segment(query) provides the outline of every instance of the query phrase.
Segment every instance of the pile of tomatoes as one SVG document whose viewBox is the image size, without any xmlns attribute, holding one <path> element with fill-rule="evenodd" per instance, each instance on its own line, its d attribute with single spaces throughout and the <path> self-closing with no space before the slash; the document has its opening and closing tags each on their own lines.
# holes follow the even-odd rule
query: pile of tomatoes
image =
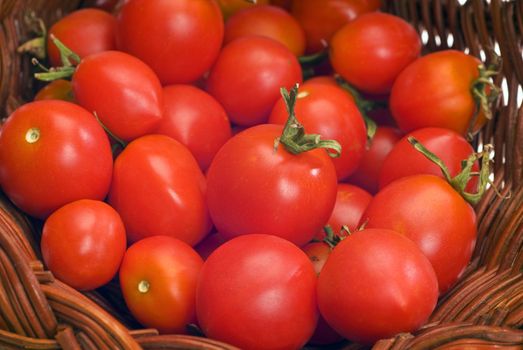
<svg viewBox="0 0 523 350">
<path fill-rule="evenodd" d="M 40 62 L 39 80 L 53 81 L 37 93 L 35 100 L 20 107 L 3 123 L 0 135 L 0 185 L 9 198 L 28 215 L 43 220 L 41 247 L 44 263 L 57 278 L 82 291 L 96 289 L 117 278 L 128 309 L 143 326 L 156 328 L 163 333 L 184 333 L 188 324 L 196 324 L 206 336 L 248 349 L 297 349 L 309 343 L 326 344 L 347 340 L 369 344 L 398 333 L 415 331 L 427 322 L 441 294 L 454 285 L 469 263 L 476 241 L 476 217 L 472 206 L 485 186 L 486 155 L 476 154 L 466 138 L 479 130 L 488 116 L 488 103 L 494 95 L 489 72 L 479 60 L 460 51 L 450 50 L 421 55 L 422 44 L 415 28 L 399 17 L 379 12 L 380 1 L 337 0 L 258 1 L 256 5 L 243 0 L 132 0 L 122 1 L 96 1 L 101 7 L 76 10 L 51 26 L 47 37 L 48 69 Z"/>
</svg>

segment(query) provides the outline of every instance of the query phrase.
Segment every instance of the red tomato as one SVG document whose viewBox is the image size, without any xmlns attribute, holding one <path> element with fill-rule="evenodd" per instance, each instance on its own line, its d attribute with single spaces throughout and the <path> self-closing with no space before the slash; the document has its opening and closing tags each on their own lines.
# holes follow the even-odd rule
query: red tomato
<svg viewBox="0 0 523 350">
<path fill-rule="evenodd" d="M 237 38 L 250 35 L 259 35 L 273 39 L 283 44 L 297 56 L 303 55 L 305 48 L 305 35 L 303 30 L 295 18 L 290 15 L 287 11 L 275 6 L 265 5 L 267 6 L 256 6 L 240 11 L 228 19 L 225 26 L 225 30 L 224 43 L 227 44 Z"/>
<path fill-rule="evenodd" d="M 56 100 L 48 100 L 28 103 L 15 110 L 0 129 L 0 183 L 3 190 L 18 207 L 28 214 L 40 218 L 44 218 L 63 205 L 79 199 L 103 199 L 108 192 L 112 173 L 112 156 L 109 141 L 104 131 L 92 115 L 79 106 L 68 102 Z"/>
<path fill-rule="evenodd" d="M 355 184 L 359 186 L 373 194 L 377 192 L 379 188 L 378 181 L 381 168 L 384 161 L 395 145 L 400 140 L 402 133 L 396 128 L 378 126 L 375 134 L 371 142 L 370 147 L 365 150 L 359 166 L 353 174 L 348 178 L 348 182 Z"/>
<path fill-rule="evenodd" d="M 49 35 L 53 34 L 57 38 L 70 49 L 82 58 L 97 53 L 116 49 L 115 37 L 116 33 L 116 20 L 112 15 L 102 10 L 96 9 L 79 9 L 63 17 L 51 26 L 49 30 Z M 62 65 L 59 50 L 48 35 L 47 44 L 47 51 L 51 65 L 57 67 Z"/>
<path fill-rule="evenodd" d="M 113 178 L 108 198 L 109 202 L 120 214 L 125 224 L 129 241 L 134 242 L 149 236 L 160 235 L 172 236 L 181 240 L 192 246 L 199 242 L 211 229 L 205 199 L 205 179 L 194 158 L 186 147 L 174 140 L 164 135 L 146 135 L 128 144 L 115 161 Z"/>
<path fill-rule="evenodd" d="M 283 45 L 271 39 L 255 36 L 238 38 L 224 47 L 211 71 L 207 81 L 207 89 L 224 107 L 231 121 L 236 124 L 244 126 L 250 126 L 266 122 L 273 106 L 280 97 L 280 87 L 289 89 L 297 83 L 301 83 L 302 79 L 300 65 L 296 57 Z"/>
<path fill-rule="evenodd" d="M 428 260 L 412 241 L 393 231 L 381 229 L 367 229 L 352 234 L 340 242 L 331 253 L 318 279 L 317 295 L 320 312 L 330 326 L 346 338 L 360 343 L 371 344 L 380 339 L 391 337 L 398 333 L 414 331 L 424 324 L 434 309 L 438 298 L 438 285 L 435 273 Z"/>
<path fill-rule="evenodd" d="M 399 75 L 392 89 L 390 99 L 390 107 L 394 118 L 401 129 L 407 132 L 424 127 L 439 127 L 453 130 L 462 135 L 466 134 L 476 111 L 475 102 L 471 92 L 471 85 L 479 75 L 478 66 L 480 62 L 477 58 L 455 50 L 446 50 L 425 55 L 412 63 Z M 481 111 L 471 130 L 474 132 L 479 130 L 486 120 L 484 115 Z"/>
<path fill-rule="evenodd" d="M 163 120 L 155 131 L 157 133 L 169 136 L 184 144 L 191 152 L 198 162 L 201 169 L 205 171 L 209 165 L 218 149 L 231 137 L 231 127 L 227 116 L 222 106 L 211 96 L 204 91 L 189 85 L 172 85 L 163 88 L 164 113 Z"/>
<path fill-rule="evenodd" d="M 187 83 L 195 81 L 199 78 L 211 67 L 219 52 L 222 44 L 224 28 L 223 20 L 220 10 L 215 1 L 203 0 L 129 0 L 121 9 L 118 16 L 117 33 L 117 45 L 120 50 L 127 52 L 139 58 L 149 65 L 156 73 L 164 85 L 179 83 Z"/>
<path fill-rule="evenodd" d="M 308 258 L 300 249 L 291 243 L 276 236 L 261 234 L 252 234 L 236 238 L 220 246 L 204 263 L 198 283 L 196 297 L 196 310 L 199 323 L 206 336 L 228 343 L 243 349 L 299 349 L 304 345 L 311 335 L 316 324 L 318 315 L 315 296 L 316 276 Z"/>
<path fill-rule="evenodd" d="M 44 262 L 55 277 L 72 287 L 83 291 L 95 289 L 107 283 L 116 275 L 126 249 L 126 238 L 124 225 L 118 214 L 112 207 L 101 201 L 84 199 L 69 203 L 58 209 L 49 216 L 45 222 L 42 232 L 41 249 Z"/>
<path fill-rule="evenodd" d="M 97 115 L 103 124 L 115 135 L 123 140 L 128 141 L 151 132 L 160 123 L 162 116 L 162 94 L 160 82 L 154 73 L 148 66 L 138 59 L 122 52 L 112 51 L 107 51 L 102 53 L 91 55 L 82 60 L 78 66 L 73 76 L 72 81 L 74 95 L 80 105 Z"/>
<path fill-rule="evenodd" d="M 239 11 L 248 8 L 260 5 L 265 5 L 269 3 L 269 0 L 256 0 L 255 3 L 244 0 L 217 0 L 217 4 L 218 3 L 222 11 L 224 18 L 227 19 L 234 14 Z"/>
<path fill-rule="evenodd" d="M 357 167 L 363 155 L 367 138 L 365 125 L 362 115 L 350 95 L 340 88 L 326 84 L 306 83 L 299 90 L 295 109 L 297 118 L 309 133 L 318 134 L 324 139 L 333 139 L 339 142 L 342 148 L 341 157 L 333 159 L 338 179 L 343 179 L 349 176 Z M 269 119 L 269 123 L 285 125 L 288 115 L 283 99 L 276 101 Z"/>
<path fill-rule="evenodd" d="M 343 25 L 355 19 L 361 14 L 377 10 L 380 6 L 380 0 L 298 0 L 292 2 L 292 14 L 299 22 L 305 31 L 307 46 L 307 52 L 311 53 L 319 51 L 324 48 L 323 42 L 328 43 L 334 33 L 338 31 Z"/>
<path fill-rule="evenodd" d="M 302 249 L 309 258 L 313 265 L 315 273 L 319 275 L 329 255 L 330 255 L 331 249 L 327 243 L 321 242 L 311 242 L 304 246 Z"/>
<path fill-rule="evenodd" d="M 389 92 L 397 76 L 405 67 L 419 56 L 421 49 L 421 41 L 416 31 L 408 22 L 394 15 L 376 12 L 363 15 L 343 27 L 332 37 L 330 49 L 330 60 L 335 71 L 351 84 L 362 91 L 373 94 L 384 94 Z"/>
<path fill-rule="evenodd" d="M 379 186 L 382 188 L 391 182 L 401 177 L 419 174 L 432 174 L 443 178 L 444 177 L 439 167 L 414 148 L 409 142 L 407 138 L 411 136 L 418 140 L 420 143 L 442 160 L 447 167 L 451 176 L 457 175 L 461 170 L 461 162 L 474 153 L 474 150 L 467 140 L 453 131 L 441 128 L 422 128 L 414 131 L 406 135 L 396 144 L 385 159 L 381 168 L 379 179 Z M 469 192 L 473 192 L 477 189 L 478 177 L 472 177 L 466 188 Z M 477 160 L 472 171 L 479 171 L 479 165 Z"/>
<path fill-rule="evenodd" d="M 74 98 L 72 90 L 72 86 L 70 81 L 63 79 L 58 79 L 51 82 L 38 91 L 34 98 L 35 101 L 42 100 L 56 99 L 70 102 L 74 102 Z"/>
<path fill-rule="evenodd" d="M 282 134 L 282 126 L 265 124 L 250 128 L 234 136 L 219 150 L 209 168 L 207 175 L 208 183 L 207 200 L 211 217 L 218 231 L 227 239 L 240 235 L 258 232 L 267 232 L 287 239 L 298 245 L 305 245 L 325 225 L 334 206 L 336 195 L 336 175 L 334 167 L 329 157 L 324 150 L 318 149 L 294 155 L 287 151 L 281 143 L 275 152 L 274 145 L 275 139 Z"/>
<path fill-rule="evenodd" d="M 134 317 L 144 326 L 157 329 L 161 333 L 186 333 L 186 324 L 196 323 L 195 310 L 195 300 L 197 281 L 204 261 L 189 245 L 175 238 L 164 236 L 155 236 L 146 238 L 132 245 L 125 254 L 120 270 L 119 276 L 121 289 L 126 303 Z"/>
<path fill-rule="evenodd" d="M 435 270 L 438 280 L 440 293 L 444 293 L 454 284 L 469 263 L 476 241 L 476 216 L 472 207 L 444 180 L 433 175 L 415 175 L 398 179 L 379 191 L 371 201 L 361 220 L 368 220 L 366 228 L 378 228 L 395 230 L 414 241 L 421 250 L 428 258 Z"/>
</svg>

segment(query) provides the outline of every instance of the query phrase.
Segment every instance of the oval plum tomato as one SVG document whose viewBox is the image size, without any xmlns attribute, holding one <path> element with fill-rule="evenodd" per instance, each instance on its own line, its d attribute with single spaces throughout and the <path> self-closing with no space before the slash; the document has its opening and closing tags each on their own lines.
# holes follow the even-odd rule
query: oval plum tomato
<svg viewBox="0 0 523 350">
<path fill-rule="evenodd" d="M 51 99 L 56 100 L 56 99 L 71 102 L 75 101 L 72 90 L 72 86 L 70 81 L 63 79 L 58 79 L 51 82 L 38 91 L 34 98 L 35 101 L 43 100 L 47 100 Z"/>
<path fill-rule="evenodd" d="M 318 233 L 328 220 L 334 206 L 336 195 L 336 175 L 334 167 L 325 150 L 317 149 L 295 155 L 286 150 L 281 143 L 275 151 L 274 141 L 281 135 L 283 127 L 276 125 L 264 124 L 245 130 L 234 136 L 219 150 L 209 168 L 207 175 L 208 184 L 207 201 L 212 220 L 219 232 L 227 239 L 240 235 L 258 232 L 267 232 L 289 240 L 298 245 L 305 245 Z"/>
<path fill-rule="evenodd" d="M 379 175 L 384 161 L 395 145 L 400 139 L 402 135 L 401 131 L 396 128 L 378 126 L 369 147 L 365 150 L 361 161 L 358 167 L 352 175 L 348 178 L 348 182 L 352 183 L 374 194 L 379 190 Z"/>
<path fill-rule="evenodd" d="M 225 243 L 210 255 L 202 268 L 196 292 L 196 310 L 199 323 L 206 336 L 228 343 L 243 349 L 299 349 L 305 344 L 313 332 L 318 316 L 315 294 L 316 276 L 308 258 L 300 249 L 290 242 L 275 236 L 263 234 L 252 234 L 235 238 Z"/>
<path fill-rule="evenodd" d="M 420 55 L 421 47 L 421 41 L 414 27 L 400 17 L 388 14 L 376 12 L 362 15 L 344 26 L 332 37 L 330 44 L 330 61 L 335 71 L 351 84 L 362 91 L 373 94 L 387 94 L 391 89 L 394 81 L 400 72 Z"/>
<path fill-rule="evenodd" d="M 117 47 L 121 50 L 129 53 L 144 61 L 155 71 L 163 85 L 194 82 L 210 68 L 219 52 L 222 44 L 224 28 L 223 19 L 221 12 L 215 1 L 203 0 L 129 0 L 120 10 L 117 20 Z"/>
<path fill-rule="evenodd" d="M 210 95 L 204 91 L 190 85 L 172 85 L 163 88 L 164 115 L 162 120 L 155 132 L 169 136 L 184 144 L 191 152 L 198 162 L 203 172 L 207 169 L 215 154 L 218 150 L 231 136 L 231 128 L 229 120 L 223 107 Z"/>
<path fill-rule="evenodd" d="M 472 207 L 444 180 L 433 175 L 415 175 L 397 179 L 379 191 L 371 201 L 361 220 L 368 220 L 366 228 L 378 228 L 395 230 L 415 242 L 431 263 L 437 275 L 440 293 L 444 293 L 455 283 L 466 267 L 470 260 L 476 241 L 476 216 Z"/>
<path fill-rule="evenodd" d="M 451 176 L 456 176 L 461 170 L 461 162 L 474 153 L 474 150 L 465 138 L 453 131 L 448 129 L 438 128 L 422 128 L 405 135 L 400 141 L 399 140 L 385 159 L 381 168 L 379 179 L 379 186 L 382 188 L 396 179 L 407 176 L 419 174 L 432 174 L 443 178 L 444 177 L 440 168 L 412 146 L 408 141 L 408 137 L 412 136 L 430 151 L 440 158 L 447 167 Z M 469 192 L 473 192 L 477 189 L 478 177 L 471 178 L 467 185 L 466 190 Z M 477 160 L 472 169 L 475 172 L 479 171 L 479 164 Z"/>
<path fill-rule="evenodd" d="M 377 10 L 380 6 L 380 0 L 300 0 L 292 2 L 291 14 L 296 18 L 303 28 L 306 34 L 307 52 L 311 53 L 319 51 L 324 48 L 324 44 L 329 42 L 333 34 L 339 30 L 343 25 L 353 20 L 363 13 L 371 12 Z"/>
<path fill-rule="evenodd" d="M 127 306 L 135 318 L 144 326 L 157 329 L 161 333 L 186 333 L 186 325 L 196 321 L 195 308 L 195 302 L 196 288 L 199 274 L 203 265 L 203 260 L 189 245 L 175 238 L 164 236 L 156 236 L 146 238 L 130 246 L 123 259 L 119 275 L 121 289 Z"/>
<path fill-rule="evenodd" d="M 371 344 L 380 339 L 391 337 L 398 333 L 414 331 L 425 323 L 434 309 L 438 298 L 438 286 L 436 276 L 430 263 L 413 242 L 394 231 L 381 229 L 367 229 L 352 234 L 340 242 L 332 251 L 318 278 L 317 297 L 320 312 L 330 326 L 347 339 L 366 344 Z"/>
<path fill-rule="evenodd" d="M 325 139 L 333 139 L 339 142 L 342 148 L 341 157 L 333 159 L 339 180 L 347 177 L 357 168 L 364 152 L 366 141 L 366 128 L 362 115 L 350 95 L 339 87 L 306 82 L 299 89 L 295 109 L 297 118 L 309 133 L 319 134 Z M 280 99 L 275 104 L 269 118 L 269 123 L 284 125 L 288 117 L 284 101 Z"/>
<path fill-rule="evenodd" d="M 119 268 L 126 249 L 126 238 L 124 225 L 118 213 L 111 206 L 101 201 L 84 199 L 69 203 L 53 212 L 45 221 L 42 232 L 41 249 L 44 262 L 51 272 L 61 281 L 78 290 L 86 291 L 95 289 L 109 282 L 116 274 Z"/>
<path fill-rule="evenodd" d="M 407 132 L 424 127 L 439 127 L 453 130 L 462 135 L 466 135 L 475 113 L 476 109 L 474 98 L 471 92 L 471 85 L 479 76 L 478 66 L 480 62 L 476 57 L 454 50 L 446 50 L 426 55 L 418 59 L 408 66 L 397 78 L 390 95 L 390 107 L 394 118 L 401 129 Z M 481 111 L 470 131 L 476 133 L 487 120 Z"/>
<path fill-rule="evenodd" d="M 300 65 L 295 55 L 283 45 L 271 39 L 257 36 L 241 37 L 235 40 L 224 47 L 210 73 L 207 82 L 207 91 L 217 99 L 225 109 L 231 121 L 236 124 L 244 126 L 250 126 L 266 122 L 273 106 L 280 97 L 280 88 L 284 87 L 288 89 L 296 84 L 302 82 L 302 73 Z"/>
<path fill-rule="evenodd" d="M 188 149 L 180 143 L 165 135 L 147 135 L 130 142 L 115 160 L 113 178 L 108 198 L 109 203 L 119 212 L 126 227 L 129 242 L 135 242 L 146 237 L 156 235 L 165 235 L 180 239 L 192 246 L 199 242 L 209 231 L 211 227 L 205 202 L 205 179 L 196 161 Z"/>
<path fill-rule="evenodd" d="M 248 8 L 257 6 L 261 5 L 265 5 L 269 4 L 269 0 L 256 0 L 256 2 L 249 1 L 243 0 L 217 0 L 217 4 L 218 3 L 223 14 L 224 19 L 226 20 L 237 12 Z"/>
<path fill-rule="evenodd" d="M 14 203 L 27 214 L 40 218 L 44 218 L 63 205 L 79 199 L 95 199 L 102 200 L 108 192 L 112 174 L 112 155 L 108 138 L 103 129 L 97 122 L 93 115 L 77 105 L 68 102 L 55 100 L 29 102 L 15 110 L 6 121 L 0 131 L 0 183 L 3 190 Z"/>
<path fill-rule="evenodd" d="M 224 43 L 227 44 L 233 40 L 243 36 L 252 35 L 259 35 L 273 39 L 283 44 L 297 56 L 303 55 L 305 48 L 305 35 L 303 30 L 295 18 L 290 15 L 287 11 L 275 6 L 266 5 L 253 7 L 240 11 L 228 19 L 225 26 L 225 30 Z"/>
<path fill-rule="evenodd" d="M 74 95 L 80 105 L 86 109 L 96 114 L 103 124 L 115 135 L 123 140 L 128 141 L 151 132 L 160 123 L 162 116 L 162 89 L 158 78 L 148 66 L 137 58 L 122 52 L 112 51 L 108 51 L 89 56 L 83 59 L 77 67 L 72 79 L 72 83 Z"/>
<path fill-rule="evenodd" d="M 52 25 L 49 30 L 49 35 L 53 35 L 82 58 L 97 53 L 116 49 L 116 20 L 111 14 L 99 9 L 88 8 L 77 10 L 63 17 Z M 62 63 L 59 50 L 48 35 L 47 44 L 47 50 L 50 62 L 54 67 L 62 66 Z"/>
</svg>

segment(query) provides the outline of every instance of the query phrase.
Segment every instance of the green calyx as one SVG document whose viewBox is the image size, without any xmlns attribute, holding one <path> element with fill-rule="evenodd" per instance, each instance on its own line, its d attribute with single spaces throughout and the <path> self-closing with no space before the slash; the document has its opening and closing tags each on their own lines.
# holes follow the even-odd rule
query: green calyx
<svg viewBox="0 0 523 350">
<path fill-rule="evenodd" d="M 81 60 L 79 56 L 66 46 L 57 38 L 51 34 L 50 38 L 57 47 L 60 53 L 62 64 L 62 66 L 58 67 L 47 68 L 40 64 L 36 58 L 33 58 L 32 63 L 37 66 L 41 68 L 44 72 L 40 73 L 35 73 L 35 78 L 39 80 L 46 81 L 51 81 L 59 79 L 70 78 L 74 73 L 76 69 L 75 65 L 76 66 Z"/>
</svg>

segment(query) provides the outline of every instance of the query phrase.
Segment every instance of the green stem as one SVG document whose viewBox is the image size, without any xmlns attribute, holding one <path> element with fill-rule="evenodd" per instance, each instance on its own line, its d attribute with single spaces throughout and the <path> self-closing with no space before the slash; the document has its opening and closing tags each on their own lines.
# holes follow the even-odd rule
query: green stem
<svg viewBox="0 0 523 350">
<path fill-rule="evenodd" d="M 18 53 L 29 53 L 34 56 L 41 60 L 45 59 L 46 55 L 46 46 L 47 30 L 45 24 L 41 18 L 37 18 L 35 12 L 30 12 L 25 19 L 27 26 L 35 28 L 33 31 L 36 33 L 37 37 L 29 40 L 18 47 L 17 50 Z"/>
<path fill-rule="evenodd" d="M 326 43 L 325 43 L 323 49 L 315 53 L 308 55 L 299 56 L 298 59 L 301 65 L 316 65 L 324 61 L 328 56 L 328 47 Z"/>
<path fill-rule="evenodd" d="M 101 126 L 111 139 L 115 141 L 116 145 L 112 147 L 112 151 L 113 155 L 117 153 L 118 147 L 124 150 L 127 145 L 127 142 L 116 136 L 100 119 L 97 114 L 97 112 L 93 112 L 94 115 L 96 119 L 100 126 Z"/>
<path fill-rule="evenodd" d="M 33 64 L 40 67 L 44 72 L 34 74 L 35 78 L 42 81 L 51 81 L 59 79 L 66 79 L 71 77 L 74 73 L 76 69 L 75 65 L 79 63 L 81 59 L 79 56 L 66 46 L 58 39 L 53 35 L 51 33 L 50 38 L 60 51 L 61 58 L 62 62 L 62 66 L 59 67 L 45 68 L 35 57 L 32 61 Z"/>
</svg>

